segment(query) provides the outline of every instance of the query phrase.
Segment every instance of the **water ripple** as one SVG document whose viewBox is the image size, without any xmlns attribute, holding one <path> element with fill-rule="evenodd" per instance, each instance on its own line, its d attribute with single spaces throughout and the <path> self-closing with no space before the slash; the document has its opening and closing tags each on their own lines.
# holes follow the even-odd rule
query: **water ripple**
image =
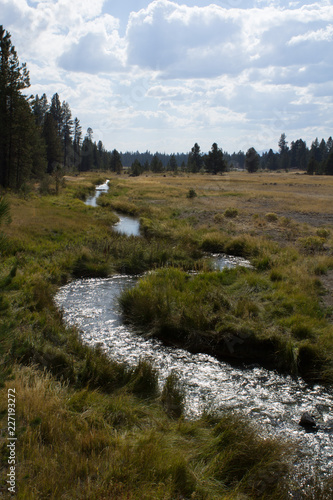
<svg viewBox="0 0 333 500">
<path fill-rule="evenodd" d="M 75 281 L 61 288 L 56 297 L 57 304 L 63 311 L 65 320 L 70 324 L 75 324 L 80 328 L 83 340 L 90 345 L 101 344 L 113 359 L 133 365 L 141 358 L 152 359 L 160 374 L 161 385 L 171 370 L 175 370 L 179 375 L 186 389 L 186 414 L 190 417 L 197 417 L 206 409 L 219 411 L 228 408 L 249 416 L 262 427 L 263 433 L 269 436 L 297 439 L 300 444 L 300 466 L 310 471 L 317 467 L 322 473 L 330 473 L 333 465 L 332 421 L 333 393 L 319 385 L 310 388 L 301 378 L 296 380 L 289 376 L 283 376 L 259 367 L 247 368 L 236 368 L 213 357 L 206 354 L 192 354 L 183 349 L 167 347 L 157 340 L 143 337 L 129 326 L 123 324 L 117 298 L 123 289 L 134 285 L 136 279 L 128 276 L 115 276 L 107 279 L 88 279 Z M 298 425 L 301 415 L 305 410 L 313 414 L 322 426 L 317 433 L 308 433 Z"/>
</svg>

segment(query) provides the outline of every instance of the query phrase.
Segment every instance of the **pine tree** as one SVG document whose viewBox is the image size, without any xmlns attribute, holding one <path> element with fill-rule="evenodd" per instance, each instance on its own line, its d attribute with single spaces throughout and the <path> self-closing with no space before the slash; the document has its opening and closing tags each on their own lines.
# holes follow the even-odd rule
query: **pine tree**
<svg viewBox="0 0 333 500">
<path fill-rule="evenodd" d="M 157 154 L 155 154 L 152 159 L 150 166 L 151 171 L 155 173 L 159 173 L 163 171 L 163 166 L 162 162 L 159 158 Z"/>
<path fill-rule="evenodd" d="M 326 160 L 324 167 L 324 173 L 327 175 L 333 175 L 333 150 L 329 155 L 327 159 Z"/>
<path fill-rule="evenodd" d="M 173 172 L 177 172 L 178 168 L 178 166 L 176 158 L 174 154 L 173 153 L 170 157 L 169 162 L 169 170 L 171 170 Z"/>
<path fill-rule="evenodd" d="M 74 130 L 73 149 L 73 153 L 74 157 L 73 162 L 74 167 L 80 168 L 81 158 L 81 150 L 82 128 L 79 119 L 76 117 L 74 120 Z"/>
<path fill-rule="evenodd" d="M 57 127 L 57 131 L 60 138 L 61 137 L 62 121 L 62 108 L 60 100 L 58 93 L 54 94 L 51 100 L 50 113 Z"/>
<path fill-rule="evenodd" d="M 287 169 L 289 166 L 289 158 L 288 154 L 289 150 L 286 139 L 286 134 L 282 133 L 280 137 L 280 139 L 278 143 L 280 156 L 280 160 L 281 166 L 283 169 Z"/>
<path fill-rule="evenodd" d="M 200 171 L 203 165 L 203 160 L 202 156 L 200 152 L 200 146 L 196 143 L 195 143 L 189 154 L 188 159 L 188 170 L 194 173 L 196 173 Z"/>
<path fill-rule="evenodd" d="M 47 173 L 51 174 L 58 169 L 58 165 L 62 160 L 62 151 L 61 140 L 58 134 L 58 130 L 57 125 L 51 113 L 47 113 L 45 119 L 43 129 L 43 135 L 46 145 L 47 169 Z"/>
<path fill-rule="evenodd" d="M 246 156 L 245 163 L 245 167 L 249 173 L 253 173 L 257 171 L 259 167 L 259 160 L 260 160 L 259 156 L 254 148 L 252 147 L 247 151 Z"/>
<path fill-rule="evenodd" d="M 314 157 L 315 156 L 311 156 L 311 157 L 308 163 L 307 167 L 307 171 L 306 171 L 308 175 L 312 175 L 317 171 L 318 165 Z"/>
<path fill-rule="evenodd" d="M 121 160 L 121 156 L 117 150 L 115 148 L 112 152 L 110 162 L 110 170 L 119 174 L 122 172 L 123 168 L 122 162 Z"/>
<path fill-rule="evenodd" d="M 46 115 L 46 114 L 49 110 L 49 106 L 46 94 L 44 93 L 40 99 L 38 95 L 36 95 L 32 103 L 32 108 L 33 114 L 35 118 L 36 124 L 37 126 L 42 127 L 44 123 Z"/>
<path fill-rule="evenodd" d="M 94 166 L 94 146 L 92 140 L 92 129 L 89 128 L 83 142 L 81 150 L 81 161 L 80 170 L 83 171 L 88 171 L 93 170 Z"/>
<path fill-rule="evenodd" d="M 64 101 L 61 107 L 61 132 L 63 147 L 63 166 L 65 169 L 68 163 L 69 152 L 72 141 L 73 125 L 72 114 L 68 103 Z"/>
<path fill-rule="evenodd" d="M 222 150 L 218 147 L 216 143 L 215 142 L 212 146 L 211 150 L 206 157 L 205 162 L 205 164 L 207 172 L 214 174 L 220 173 L 222 174 L 225 170 L 226 172 L 227 167 L 226 163 L 224 159 Z"/>
<path fill-rule="evenodd" d="M 11 36 L 0 24 L 0 184 L 4 187 L 19 187 L 17 183 L 17 171 L 18 163 L 14 168 L 14 163 L 17 159 L 18 149 L 21 145 L 27 130 L 21 130 L 22 135 L 20 146 L 15 142 L 22 113 L 26 112 L 28 105 L 27 98 L 23 97 L 21 91 L 30 86 L 29 74 L 25 64 L 20 65 L 17 54 L 14 47 L 11 42 Z"/>
</svg>

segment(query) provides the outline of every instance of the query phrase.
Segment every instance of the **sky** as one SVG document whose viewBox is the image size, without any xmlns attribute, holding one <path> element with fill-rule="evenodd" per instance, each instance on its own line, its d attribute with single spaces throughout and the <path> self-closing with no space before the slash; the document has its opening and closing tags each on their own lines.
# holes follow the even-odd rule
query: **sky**
<svg viewBox="0 0 333 500">
<path fill-rule="evenodd" d="M 10 34 L 21 64 L 26 61 L 30 74 L 31 86 L 28 93 L 41 96 L 45 92 L 49 99 L 57 92 L 61 100 L 69 103 L 73 117 L 79 118 L 84 134 L 89 126 L 93 129 L 93 141 L 102 141 L 106 149 L 119 151 L 188 152 L 196 141 L 205 153 L 215 143 L 229 153 L 254 147 L 258 152 L 271 148 L 277 150 L 279 137 L 285 132 L 288 143 L 301 138 L 310 146 L 315 137 L 326 139 L 333 134 L 333 4 L 331 0 L 224 0 L 220 1 L 190 0 L 0 0 L 0 22 Z"/>
</svg>

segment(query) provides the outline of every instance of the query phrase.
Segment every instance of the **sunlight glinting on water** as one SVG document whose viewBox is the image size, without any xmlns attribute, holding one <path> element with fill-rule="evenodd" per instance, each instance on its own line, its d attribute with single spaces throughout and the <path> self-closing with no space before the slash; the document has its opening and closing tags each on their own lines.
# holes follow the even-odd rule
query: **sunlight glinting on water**
<svg viewBox="0 0 333 500">
<path fill-rule="evenodd" d="M 333 396 L 322 386 L 309 387 L 302 379 L 296 380 L 259 367 L 245 368 L 236 368 L 211 356 L 204 354 L 193 354 L 179 348 L 166 347 L 160 341 L 142 336 L 131 327 L 123 324 L 117 298 L 125 287 L 133 286 L 137 279 L 127 276 L 116 276 L 106 279 L 88 279 L 75 281 L 63 287 L 56 296 L 56 302 L 63 311 L 65 320 L 71 325 L 76 324 L 81 331 L 82 339 L 90 345 L 101 345 L 113 359 L 135 365 L 142 358 L 151 359 L 158 370 L 161 386 L 169 373 L 174 370 L 178 373 L 186 390 L 186 416 L 193 418 L 197 417 L 205 410 L 213 410 L 222 411 L 228 408 L 249 416 L 269 436 L 279 436 L 285 438 L 297 438 L 301 445 L 302 467 L 311 470 L 316 466 L 323 472 L 330 473 L 333 465 L 332 420 Z M 307 433 L 298 423 L 303 412 L 314 414 L 321 427 L 317 433 Z"/>
</svg>

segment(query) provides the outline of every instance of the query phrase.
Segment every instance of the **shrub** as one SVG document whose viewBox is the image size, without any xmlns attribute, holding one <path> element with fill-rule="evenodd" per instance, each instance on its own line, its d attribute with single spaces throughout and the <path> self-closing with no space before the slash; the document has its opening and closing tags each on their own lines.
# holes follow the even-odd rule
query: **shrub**
<svg viewBox="0 0 333 500">
<path fill-rule="evenodd" d="M 227 208 L 224 213 L 224 216 L 229 218 L 233 218 L 237 217 L 238 213 L 239 213 L 237 209 L 235 208 Z"/>
<path fill-rule="evenodd" d="M 214 215 L 214 222 L 218 224 L 223 222 L 224 220 L 224 215 L 220 213 L 218 213 Z"/>
<path fill-rule="evenodd" d="M 308 253 L 314 253 L 320 251 L 322 251 L 324 246 L 324 239 L 318 236 L 310 236 L 303 238 L 299 238 L 298 242 L 299 242 L 302 248 Z"/>
<path fill-rule="evenodd" d="M 44 195 L 51 194 L 52 190 L 51 188 L 52 180 L 51 176 L 49 175 L 45 175 L 40 182 L 39 187 L 39 191 L 41 195 Z"/>
<path fill-rule="evenodd" d="M 265 216 L 266 220 L 270 222 L 275 222 L 279 219 L 278 218 L 277 214 L 273 213 L 267 213 Z"/>
<path fill-rule="evenodd" d="M 327 240 L 330 235 L 330 231 L 328 229 L 322 228 L 318 228 L 316 232 L 317 236 L 326 240 Z"/>
<path fill-rule="evenodd" d="M 197 196 L 197 195 L 196 191 L 192 188 L 190 188 L 187 194 L 187 198 L 191 199 Z"/>
<path fill-rule="evenodd" d="M 227 254 L 235 256 L 246 257 L 250 255 L 254 249 L 252 248 L 250 242 L 245 238 L 241 237 L 237 237 L 227 242 L 224 250 Z"/>
<path fill-rule="evenodd" d="M 202 251 L 203 250 L 208 252 L 217 253 L 222 253 L 225 251 L 226 239 L 222 234 L 218 232 L 214 232 L 214 233 L 207 234 L 204 238 L 201 244 Z"/>
</svg>

